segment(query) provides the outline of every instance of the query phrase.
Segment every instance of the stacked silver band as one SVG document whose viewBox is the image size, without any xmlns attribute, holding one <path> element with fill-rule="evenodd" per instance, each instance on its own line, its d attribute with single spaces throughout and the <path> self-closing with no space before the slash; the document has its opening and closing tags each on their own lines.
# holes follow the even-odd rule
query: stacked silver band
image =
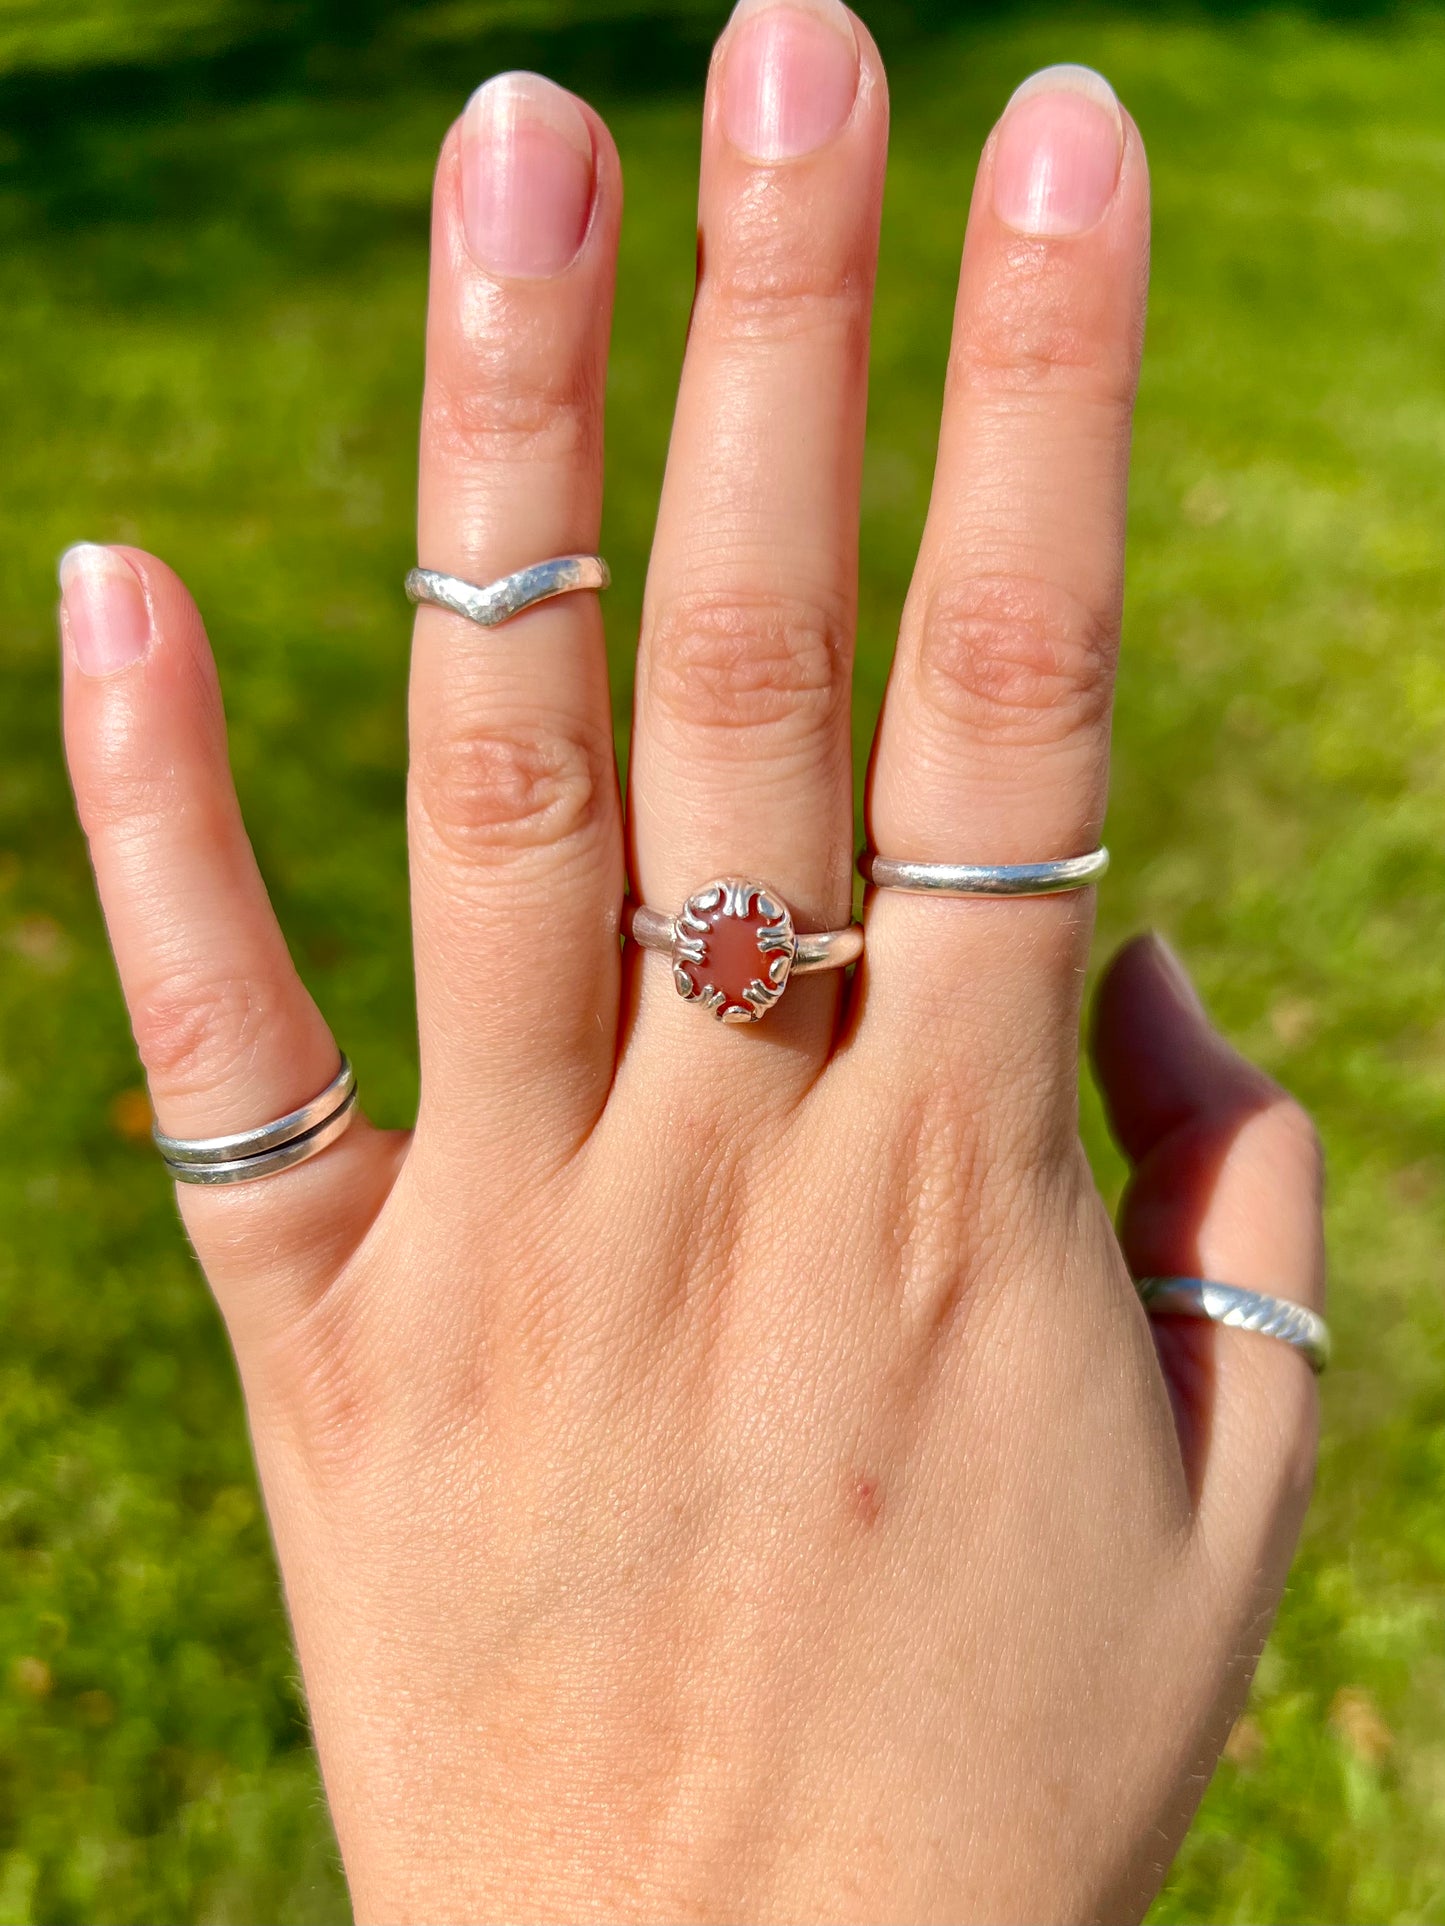
<svg viewBox="0 0 1445 1926">
<path fill-rule="evenodd" d="M 268 1176 L 295 1166 L 319 1154 L 342 1135 L 356 1116 L 357 1088 L 353 1067 L 343 1054 L 337 1075 L 316 1098 L 283 1117 L 254 1129 L 206 1139 L 179 1139 L 153 1131 L 155 1143 L 170 1173 L 178 1182 L 195 1185 L 228 1185 Z"/>
<path fill-rule="evenodd" d="M 1239 1286 L 1193 1277 L 1147 1277 L 1137 1280 L 1138 1293 L 1149 1314 L 1193 1317 L 1278 1339 L 1300 1351 L 1318 1374 L 1327 1367 L 1331 1350 L 1331 1337 L 1325 1320 L 1307 1308 L 1296 1303 Z"/>
<path fill-rule="evenodd" d="M 600 555 L 577 554 L 548 559 L 481 586 L 453 576 L 418 567 L 408 572 L 405 584 L 407 598 L 415 604 L 429 604 L 450 611 L 486 628 L 497 627 L 542 601 L 574 592 L 608 588 L 611 578 L 607 564 Z"/>
</svg>

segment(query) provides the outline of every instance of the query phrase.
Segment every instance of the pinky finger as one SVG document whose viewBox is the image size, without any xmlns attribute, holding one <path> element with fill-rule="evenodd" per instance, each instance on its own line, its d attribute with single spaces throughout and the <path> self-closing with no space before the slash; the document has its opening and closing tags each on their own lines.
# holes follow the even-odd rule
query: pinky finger
<svg viewBox="0 0 1445 1926">
<path fill-rule="evenodd" d="M 174 1137 L 210 1136 L 245 1130 L 285 1115 L 320 1092 L 337 1072 L 339 1049 L 295 970 L 265 892 L 239 813 L 227 759 L 223 713 L 211 655 L 195 605 L 172 571 L 141 551 L 85 545 L 67 551 L 60 568 L 66 755 L 113 949 L 160 1129 Z M 396 1166 L 396 1142 L 359 1121 L 322 1155 L 272 1179 L 214 1190 L 181 1188 L 186 1223 L 228 1318 L 246 1317 L 260 1280 L 325 1281 L 375 1214 Z"/>
<path fill-rule="evenodd" d="M 1120 1219 L 1120 1238 L 1133 1275 L 1200 1275 L 1320 1309 L 1323 1298 L 1322 1166 L 1317 1137 L 1303 1109 L 1216 1033 L 1178 961 L 1158 938 L 1131 943 L 1114 960 L 1099 990 L 1093 1040 L 1095 1065 L 1113 1128 L 1133 1167 Z M 1196 1493 L 1198 1525 L 1214 1565 L 1272 1610 L 1311 1490 L 1317 1434 L 1317 1398 L 1311 1367 L 1290 1345 L 1275 1339 L 1174 1316 L 1154 1320 L 1156 1342 L 1178 1417 L 1186 1465 Z"/>
</svg>

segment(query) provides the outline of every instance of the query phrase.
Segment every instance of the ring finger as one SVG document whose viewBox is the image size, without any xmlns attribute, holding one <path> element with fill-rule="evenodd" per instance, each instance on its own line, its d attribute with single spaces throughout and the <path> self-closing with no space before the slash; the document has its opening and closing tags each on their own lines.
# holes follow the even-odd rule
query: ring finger
<svg viewBox="0 0 1445 1926">
<path fill-rule="evenodd" d="M 870 840 L 883 855 L 926 862 L 1020 863 L 1082 854 L 1096 843 L 1105 805 L 1113 670 L 1121 602 L 1126 480 L 1147 278 L 1149 185 L 1141 140 L 1104 80 L 1083 68 L 1053 68 L 1019 89 L 983 153 L 968 225 L 934 491 L 875 751 L 869 810 Z M 869 908 L 869 1009 L 888 1031 L 966 1032 L 972 1072 L 1015 1074 L 1021 1061 L 1043 1065 L 1037 1085 L 1051 1103 L 1073 1081 L 1086 898 L 1004 902 L 945 901 L 879 891 Z"/>
</svg>

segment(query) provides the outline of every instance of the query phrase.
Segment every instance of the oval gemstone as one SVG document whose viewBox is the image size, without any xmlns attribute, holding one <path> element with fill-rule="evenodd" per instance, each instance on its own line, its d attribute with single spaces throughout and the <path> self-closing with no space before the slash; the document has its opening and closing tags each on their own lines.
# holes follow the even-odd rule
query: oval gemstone
<svg viewBox="0 0 1445 1926">
<path fill-rule="evenodd" d="M 740 1021 L 758 1019 L 781 991 L 792 959 L 790 934 L 779 943 L 779 928 L 789 929 L 785 912 L 780 920 L 775 903 L 764 912 L 759 891 L 733 888 L 703 891 L 689 902 L 685 928 L 694 945 L 701 948 L 701 958 L 679 954 L 674 965 L 678 988 L 685 997 L 704 999 L 721 1020 Z M 746 994 L 756 982 L 768 992 L 749 1001 Z"/>
</svg>

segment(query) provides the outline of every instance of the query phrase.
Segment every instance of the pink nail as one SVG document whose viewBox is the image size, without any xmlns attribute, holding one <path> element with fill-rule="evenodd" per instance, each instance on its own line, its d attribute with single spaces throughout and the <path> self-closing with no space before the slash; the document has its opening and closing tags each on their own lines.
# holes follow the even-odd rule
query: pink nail
<svg viewBox="0 0 1445 1926">
<path fill-rule="evenodd" d="M 838 0 L 741 0 L 730 23 L 723 52 L 722 122 L 729 141 L 751 157 L 766 161 L 794 158 L 815 150 L 839 131 L 851 113 L 859 82 L 859 52 L 847 10 Z"/>
<path fill-rule="evenodd" d="M 1103 216 L 1118 183 L 1123 146 L 1123 120 L 1115 93 L 1101 75 L 1083 67 L 1062 64 L 1033 75 L 1013 94 L 998 129 L 993 163 L 993 198 L 996 215 L 1014 229 L 1036 236 L 1060 236 L 1084 232 Z"/>
<path fill-rule="evenodd" d="M 541 278 L 558 273 L 574 259 L 586 233 L 594 197 L 595 165 L 590 127 L 573 97 L 535 73 L 508 73 L 488 81 L 471 97 L 462 120 L 461 186 L 464 225 L 468 246 L 479 265 L 496 275 Z"/>
<path fill-rule="evenodd" d="M 108 676 L 129 666 L 145 655 L 150 643 L 150 618 L 142 583 L 121 554 L 104 546 L 82 543 L 67 549 L 58 564 L 65 623 L 76 667 L 89 676 Z"/>
</svg>

